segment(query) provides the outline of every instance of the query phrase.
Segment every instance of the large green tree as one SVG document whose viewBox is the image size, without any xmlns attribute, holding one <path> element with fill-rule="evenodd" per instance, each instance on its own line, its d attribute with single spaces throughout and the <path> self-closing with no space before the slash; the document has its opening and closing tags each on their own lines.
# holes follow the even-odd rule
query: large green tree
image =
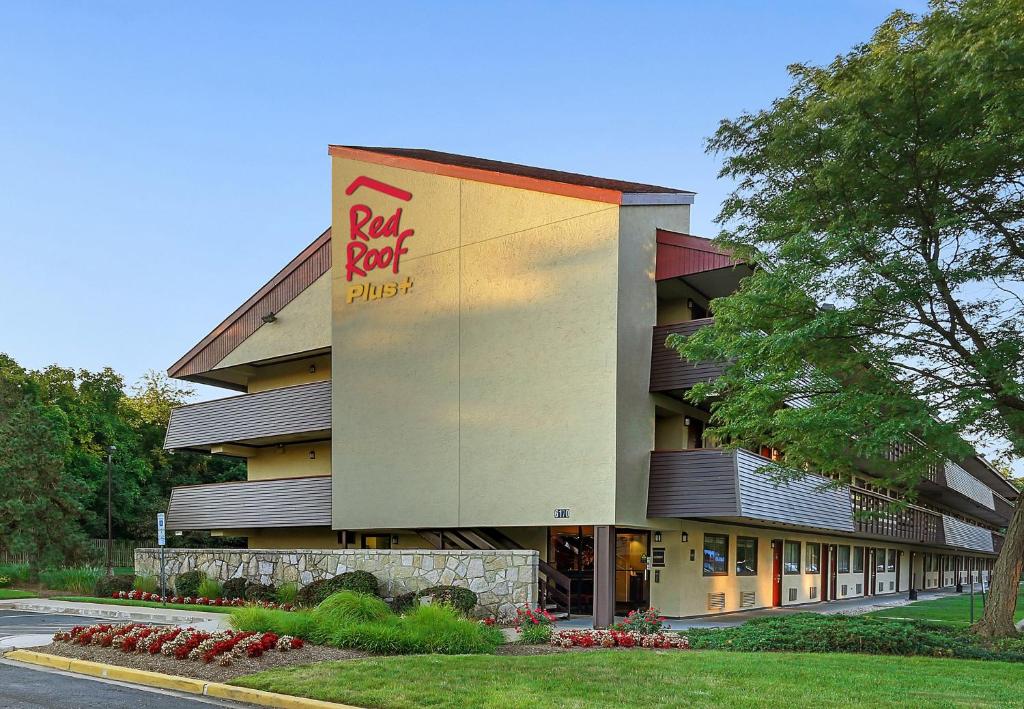
<svg viewBox="0 0 1024 709">
<path fill-rule="evenodd" d="M 65 474 L 64 461 L 71 447 L 67 418 L 59 408 L 42 404 L 38 385 L 8 356 L 0 354 L 0 550 L 28 558 L 34 570 L 80 557 L 83 551 L 84 536 L 79 525 L 82 485 Z"/>
<path fill-rule="evenodd" d="M 693 391 L 693 398 L 711 403 L 717 435 L 729 445 L 769 444 L 782 449 L 792 469 L 817 469 L 841 479 L 855 473 L 856 463 L 884 471 L 893 486 L 909 494 L 933 465 L 969 454 L 964 438 L 997 448 L 1007 461 L 1024 457 L 1024 22 L 1021 0 L 934 1 L 923 17 L 896 11 L 865 42 L 827 66 L 792 65 L 790 91 L 766 109 L 723 121 L 708 148 L 724 157 L 723 175 L 736 185 L 721 211 L 719 243 L 756 267 L 736 294 L 713 302 L 714 325 L 675 345 L 690 360 L 721 358 L 733 362 L 721 380 Z M 984 616 L 974 630 L 989 636 L 1015 633 L 1012 617 L 1024 558 L 1024 516 L 1019 505 L 1008 528 Z M 916 446 L 892 461 L 892 444 L 911 441 Z"/>
</svg>

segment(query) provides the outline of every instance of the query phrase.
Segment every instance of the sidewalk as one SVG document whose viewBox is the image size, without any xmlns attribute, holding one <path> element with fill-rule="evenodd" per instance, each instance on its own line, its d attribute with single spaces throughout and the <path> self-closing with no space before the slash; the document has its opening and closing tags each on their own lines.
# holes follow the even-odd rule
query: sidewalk
<svg viewBox="0 0 1024 709">
<path fill-rule="evenodd" d="M 721 628 L 737 626 L 755 618 L 810 612 L 824 614 L 836 614 L 857 615 L 884 608 L 898 607 L 910 603 L 906 592 L 878 596 L 853 598 L 827 602 L 812 603 L 774 608 L 768 608 L 717 615 L 685 618 L 666 618 L 666 628 L 673 630 L 684 630 L 694 628 Z M 557 629 L 575 629 L 592 628 L 593 618 L 589 616 L 574 616 L 568 620 L 560 620 L 555 624 Z M 955 591 L 946 589 L 935 591 L 919 591 L 918 600 L 928 600 L 957 595 Z"/>
<path fill-rule="evenodd" d="M 228 614 L 176 609 L 65 601 L 39 598 L 4 601 L 0 602 L 0 609 L 7 609 L 52 614 L 67 614 L 120 622 L 133 622 L 190 626 L 206 630 L 216 630 L 228 627 Z"/>
</svg>

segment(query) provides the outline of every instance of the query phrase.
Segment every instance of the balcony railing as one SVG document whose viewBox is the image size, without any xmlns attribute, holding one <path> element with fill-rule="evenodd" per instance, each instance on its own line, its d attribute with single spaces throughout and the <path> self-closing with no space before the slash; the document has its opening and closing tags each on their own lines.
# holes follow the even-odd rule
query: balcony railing
<svg viewBox="0 0 1024 709">
<path fill-rule="evenodd" d="M 330 526 L 332 491 L 331 476 L 299 477 L 257 481 L 245 481 L 176 487 L 172 490 L 167 512 L 166 527 L 175 530 L 202 530 L 313 526 Z"/>
<path fill-rule="evenodd" d="M 890 539 L 898 539 L 913 543 L 944 544 L 942 514 L 916 506 L 894 507 L 894 500 L 881 495 L 857 488 L 851 488 L 850 493 L 857 529 L 862 534 Z"/>
<path fill-rule="evenodd" d="M 915 505 L 893 510 L 894 500 L 859 488 L 832 485 L 826 478 L 810 475 L 783 480 L 764 469 L 778 465 L 768 459 L 745 450 L 692 449 L 651 452 L 648 516 L 720 519 L 780 524 L 833 533 L 987 552 L 993 552 L 993 534 L 986 529 Z"/>
<path fill-rule="evenodd" d="M 660 392 L 689 389 L 698 383 L 711 381 L 719 377 L 724 372 L 725 364 L 712 362 L 694 363 L 683 361 L 676 350 L 666 347 L 666 340 L 669 335 L 674 334 L 690 335 L 713 322 L 713 318 L 705 318 L 682 323 L 653 327 L 650 387 L 651 392 Z"/>
<path fill-rule="evenodd" d="M 256 446 L 329 437 L 331 425 L 331 381 L 321 381 L 199 403 L 177 408 L 172 411 L 164 443 L 166 449 L 209 449 L 214 446 L 227 444 Z"/>
</svg>

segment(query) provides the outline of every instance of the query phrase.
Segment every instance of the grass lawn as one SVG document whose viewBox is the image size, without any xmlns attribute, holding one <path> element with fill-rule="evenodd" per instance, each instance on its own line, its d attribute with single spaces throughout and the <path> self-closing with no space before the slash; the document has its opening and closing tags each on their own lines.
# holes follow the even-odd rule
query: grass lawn
<svg viewBox="0 0 1024 709">
<path fill-rule="evenodd" d="M 36 597 L 37 594 L 31 592 L 9 589 L 0 589 L 0 600 L 12 600 Z"/>
<path fill-rule="evenodd" d="M 1020 706 L 1024 665 L 998 662 L 887 656 L 691 651 L 606 650 L 534 656 L 426 655 L 332 662 L 270 670 L 234 680 L 231 684 L 372 708 L 453 707 L 650 707 L 689 706 L 722 708 L 763 706 L 794 707 L 997 707 Z"/>
<path fill-rule="evenodd" d="M 970 624 L 970 593 L 965 593 L 960 595 L 931 600 L 919 601 L 903 606 L 875 611 L 866 615 L 884 618 L 904 618 L 933 621 L 966 626 Z M 1017 609 L 1015 615 L 1017 621 L 1024 619 L 1024 585 L 1018 589 Z M 983 612 L 981 593 L 976 593 L 974 599 L 975 620 L 979 620 Z"/>
<path fill-rule="evenodd" d="M 232 607 L 199 605 L 193 604 L 176 604 L 170 603 L 164 604 L 157 602 L 135 600 L 91 597 L 85 596 L 55 596 L 52 600 L 57 600 L 127 606 L 135 606 L 184 610 L 202 611 L 218 613 L 230 613 Z"/>
</svg>

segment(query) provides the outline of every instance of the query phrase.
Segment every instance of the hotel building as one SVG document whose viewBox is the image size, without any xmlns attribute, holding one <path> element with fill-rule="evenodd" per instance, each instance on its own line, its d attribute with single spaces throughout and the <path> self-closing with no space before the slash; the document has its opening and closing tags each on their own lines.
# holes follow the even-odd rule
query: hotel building
<svg viewBox="0 0 1024 709">
<path fill-rule="evenodd" d="M 920 485 L 915 505 L 867 518 L 857 513 L 888 508 L 890 501 L 867 468 L 851 487 L 823 487 L 815 476 L 777 486 L 765 472 L 762 451 L 723 451 L 704 444 L 708 412 L 685 401 L 688 388 L 721 372 L 720 363 L 683 361 L 663 344 L 670 333 L 690 333 L 711 323 L 709 301 L 732 292 L 750 269 L 689 232 L 692 192 L 422 150 L 333 146 L 333 224 L 169 369 L 171 377 L 223 387 L 238 395 L 181 407 L 171 417 L 164 447 L 245 458 L 247 481 L 174 488 L 166 526 L 245 537 L 253 549 L 425 548 L 438 549 L 533 549 L 540 552 L 539 597 L 551 607 L 594 615 L 599 626 L 629 608 L 654 605 L 670 616 L 689 616 L 949 586 L 990 569 L 1017 496 L 1016 489 L 980 457 L 949 462 Z"/>
</svg>

